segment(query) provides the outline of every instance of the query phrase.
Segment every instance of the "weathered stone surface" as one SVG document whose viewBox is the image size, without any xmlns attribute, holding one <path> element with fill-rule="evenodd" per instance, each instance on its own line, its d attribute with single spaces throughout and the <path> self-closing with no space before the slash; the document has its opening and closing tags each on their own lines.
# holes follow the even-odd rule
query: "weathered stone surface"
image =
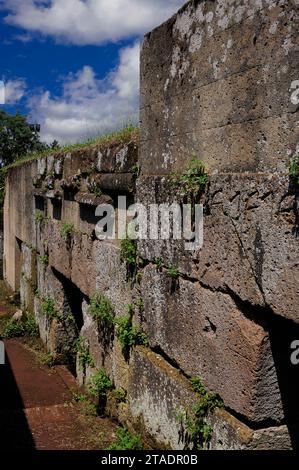
<svg viewBox="0 0 299 470">
<path fill-rule="evenodd" d="M 298 140 L 296 118 L 293 114 L 297 109 L 291 103 L 290 85 L 297 77 L 298 59 L 298 11 L 294 2 L 236 2 L 196 2 L 190 1 L 178 14 L 146 37 L 143 45 L 141 71 L 141 163 L 143 174 L 165 174 L 180 167 L 195 154 L 213 171 L 284 171 L 288 165 L 289 155 L 295 151 Z"/>
<path fill-rule="evenodd" d="M 159 355 L 139 346 L 135 351 L 131 364 L 130 375 L 130 383 L 128 392 L 129 406 L 132 420 L 139 431 L 143 430 L 145 434 L 149 433 L 158 442 L 157 447 L 165 446 L 178 450 L 184 448 L 186 443 L 182 438 L 182 430 L 176 417 L 180 411 L 189 411 L 198 400 L 186 378 Z M 216 409 L 214 413 L 207 417 L 207 422 L 211 424 L 214 430 L 209 448 L 216 450 L 224 449 L 229 450 L 254 449 L 288 449 L 292 447 L 288 430 L 286 426 L 282 426 L 254 431 L 223 409 Z"/>
<path fill-rule="evenodd" d="M 275 366 L 271 351 L 269 335 L 265 329 L 245 317 L 229 296 L 202 288 L 199 284 L 182 279 L 174 280 L 164 271 L 160 273 L 156 267 L 149 265 L 145 270 L 142 280 L 142 294 L 145 306 L 145 313 L 141 319 L 142 327 L 149 337 L 152 348 L 159 348 L 187 374 L 201 377 L 208 388 L 220 394 L 227 406 L 253 421 L 263 421 L 269 419 L 280 421 L 283 417 L 283 413 Z"/>
<path fill-rule="evenodd" d="M 211 288 L 235 293 L 241 300 L 248 301 L 255 305 L 268 306 L 277 314 L 299 322 L 297 305 L 299 301 L 299 247 L 297 239 L 298 197 L 290 186 L 288 176 L 282 177 L 274 175 L 255 174 L 254 179 L 248 174 L 222 175 L 211 178 L 209 189 L 204 197 L 197 201 L 204 203 L 204 242 L 201 251 L 186 252 L 184 242 L 175 240 L 139 241 L 139 251 L 141 256 L 152 261 L 156 258 L 161 258 L 166 266 L 175 265 L 181 272 L 201 281 L 205 285 Z M 138 201 L 148 207 L 153 203 L 170 203 L 179 199 L 178 190 L 170 189 L 166 179 L 149 177 L 141 180 L 137 188 Z"/>
</svg>

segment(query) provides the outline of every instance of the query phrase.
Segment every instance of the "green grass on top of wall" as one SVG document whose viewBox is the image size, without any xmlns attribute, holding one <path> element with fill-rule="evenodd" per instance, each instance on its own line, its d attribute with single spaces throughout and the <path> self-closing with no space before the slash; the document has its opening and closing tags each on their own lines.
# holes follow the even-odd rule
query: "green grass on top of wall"
<svg viewBox="0 0 299 470">
<path fill-rule="evenodd" d="M 17 167 L 25 163 L 40 159 L 47 156 L 52 155 L 57 157 L 72 151 L 88 149 L 101 146 L 118 145 L 129 142 L 132 139 L 137 139 L 139 136 L 139 127 L 132 125 L 128 125 L 120 130 L 95 137 L 82 142 L 67 145 L 58 149 L 59 150 L 48 149 L 43 151 L 35 152 L 26 155 L 19 158 L 9 165 L 1 169 L 0 172 L 5 174 L 9 169 Z"/>
</svg>

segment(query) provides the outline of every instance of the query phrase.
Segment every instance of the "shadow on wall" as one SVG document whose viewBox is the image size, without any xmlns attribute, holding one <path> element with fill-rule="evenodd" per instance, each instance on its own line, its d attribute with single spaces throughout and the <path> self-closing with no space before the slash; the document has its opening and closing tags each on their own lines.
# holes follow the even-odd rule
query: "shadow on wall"
<svg viewBox="0 0 299 470">
<path fill-rule="evenodd" d="M 272 352 L 276 369 L 285 417 L 285 423 L 288 428 L 292 444 L 293 450 L 299 450 L 299 431 L 298 427 L 299 419 L 299 408 L 298 404 L 299 390 L 299 364 L 296 365 L 291 363 L 291 355 L 293 351 L 290 344 L 295 340 L 299 340 L 299 325 L 283 318 L 278 316 L 272 318 L 269 332 Z"/>
<path fill-rule="evenodd" d="M 35 444 L 31 433 L 28 424 L 24 410 L 24 404 L 20 395 L 13 373 L 8 356 L 6 354 L 5 365 L 0 365 L 0 376 L 1 380 L 0 395 L 0 445 L 1 449 L 10 450 L 31 450 L 35 449 Z"/>
</svg>

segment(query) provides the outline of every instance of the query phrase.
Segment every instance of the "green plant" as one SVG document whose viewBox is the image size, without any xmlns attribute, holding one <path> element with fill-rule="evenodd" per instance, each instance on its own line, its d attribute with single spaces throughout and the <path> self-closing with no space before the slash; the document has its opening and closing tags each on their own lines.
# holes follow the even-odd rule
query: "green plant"
<svg viewBox="0 0 299 470">
<path fill-rule="evenodd" d="M 95 404 L 91 402 L 90 398 L 87 395 L 74 393 L 73 395 L 73 399 L 75 402 L 80 404 L 85 415 L 90 416 L 97 416 L 97 408 Z"/>
<path fill-rule="evenodd" d="M 176 279 L 180 276 L 180 272 L 177 267 L 173 266 L 170 266 L 167 270 L 167 274 L 171 277 L 175 279 Z"/>
<path fill-rule="evenodd" d="M 35 318 L 34 314 L 33 314 L 30 312 L 26 312 L 24 316 L 23 322 L 24 326 L 25 335 L 32 337 L 36 337 L 35 338 L 39 336 L 39 330 L 38 325 Z"/>
<path fill-rule="evenodd" d="M 34 338 L 39 336 L 39 330 L 35 318 L 33 314 L 29 312 L 25 312 L 19 320 L 13 320 L 12 318 L 8 320 L 5 327 L 3 335 L 4 338 L 10 338 L 17 337 L 26 336 Z"/>
<path fill-rule="evenodd" d="M 126 262 L 129 266 L 136 266 L 137 260 L 137 248 L 136 241 L 131 239 L 127 237 L 128 238 L 123 238 L 120 243 L 120 255 L 122 260 Z"/>
<path fill-rule="evenodd" d="M 22 322 L 20 321 L 16 321 L 10 320 L 6 325 L 5 329 L 4 330 L 3 337 L 8 339 L 10 338 L 19 337 L 24 335 L 24 327 Z"/>
<path fill-rule="evenodd" d="M 90 181 L 88 185 L 88 188 L 89 192 L 93 194 L 98 197 L 101 196 L 102 192 L 102 191 L 99 185 L 96 181 Z"/>
<path fill-rule="evenodd" d="M 92 367 L 94 367 L 94 361 L 89 349 L 86 339 L 80 336 L 75 342 L 75 351 L 78 355 L 79 367 L 80 365 L 81 370 L 85 371 L 87 366 Z"/>
<path fill-rule="evenodd" d="M 139 164 L 137 163 L 133 165 L 131 169 L 131 173 L 133 174 L 135 178 L 138 178 L 140 174 L 141 170 L 141 168 Z"/>
<path fill-rule="evenodd" d="M 101 368 L 97 370 L 97 371 L 91 378 L 88 383 L 88 389 L 91 396 L 95 398 L 100 398 L 98 399 L 102 400 L 106 399 L 107 393 L 108 391 L 113 389 L 113 383 L 103 368 Z"/>
<path fill-rule="evenodd" d="M 122 427 L 117 430 L 116 435 L 117 439 L 115 443 L 110 446 L 107 450 L 143 450 L 144 448 L 143 443 L 142 445 L 141 437 L 138 435 L 132 435 L 126 427 Z"/>
<path fill-rule="evenodd" d="M 299 185 L 299 153 L 292 158 L 292 159 L 289 166 L 289 173 L 290 177 L 296 185 Z"/>
<path fill-rule="evenodd" d="M 142 297 L 140 296 L 135 300 L 135 304 L 139 310 L 140 311 L 144 311 L 144 301 Z"/>
<path fill-rule="evenodd" d="M 148 346 L 149 343 L 148 338 L 145 334 L 139 331 L 132 323 L 132 319 L 134 308 L 130 303 L 128 306 L 128 314 L 124 316 L 115 319 L 116 329 L 116 335 L 120 342 L 120 343 L 124 350 L 128 351 L 132 347 L 137 345 L 141 345 Z"/>
<path fill-rule="evenodd" d="M 96 292 L 91 298 L 90 302 L 89 311 L 90 315 L 95 319 L 100 319 L 105 326 L 112 327 L 114 323 L 114 309 L 112 304 L 110 300 L 105 296 Z"/>
<path fill-rule="evenodd" d="M 55 365 L 55 360 L 53 354 L 49 352 L 39 352 L 37 355 L 37 357 L 40 363 L 49 367 L 53 367 L 54 363 Z"/>
<path fill-rule="evenodd" d="M 64 222 L 61 227 L 60 232 L 61 237 L 66 241 L 68 241 L 74 233 L 74 224 L 70 222 Z"/>
<path fill-rule="evenodd" d="M 163 260 L 160 258 L 155 258 L 153 261 L 156 265 L 159 270 L 161 270 L 163 266 Z"/>
<path fill-rule="evenodd" d="M 212 412 L 217 407 L 223 407 L 224 405 L 222 399 L 216 394 L 208 392 L 202 383 L 200 379 L 196 377 L 191 377 L 190 382 L 193 389 L 199 397 L 198 403 L 193 407 L 191 415 L 187 413 L 184 414 L 180 413 L 179 418 L 181 424 L 185 426 L 190 440 L 193 444 L 194 450 L 199 450 L 210 441 L 213 433 L 213 429 L 206 421 L 207 415 Z"/>
<path fill-rule="evenodd" d="M 127 394 L 125 390 L 122 388 L 118 388 L 114 390 L 113 391 L 113 395 L 115 398 L 118 404 L 123 403 L 125 403 L 127 398 Z"/>
<path fill-rule="evenodd" d="M 49 297 L 44 299 L 41 306 L 41 310 L 42 312 L 47 318 L 52 319 L 56 319 L 61 322 L 63 318 L 61 314 L 57 309 L 55 304 L 55 300 Z"/>
<path fill-rule="evenodd" d="M 179 175 L 177 174 L 173 175 L 173 181 L 176 186 L 180 187 L 181 191 L 185 194 L 195 194 L 204 189 L 208 182 L 209 178 L 204 165 L 200 160 L 195 157 L 189 161 L 183 174 Z"/>
<path fill-rule="evenodd" d="M 40 262 L 45 266 L 48 266 L 49 262 L 49 256 L 46 254 L 42 255 L 40 255 L 39 258 Z"/>
<path fill-rule="evenodd" d="M 44 213 L 42 211 L 38 210 L 36 210 L 35 215 L 35 222 L 38 223 L 42 223 L 45 219 Z"/>
</svg>

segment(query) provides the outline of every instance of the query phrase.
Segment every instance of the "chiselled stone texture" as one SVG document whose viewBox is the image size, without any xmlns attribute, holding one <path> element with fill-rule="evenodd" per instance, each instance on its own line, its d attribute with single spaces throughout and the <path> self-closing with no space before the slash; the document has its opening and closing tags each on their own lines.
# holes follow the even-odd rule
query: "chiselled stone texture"
<svg viewBox="0 0 299 470">
<path fill-rule="evenodd" d="M 141 325 L 149 337 L 153 348 L 159 348 L 188 375 L 201 377 L 208 388 L 219 393 L 228 407 L 244 415 L 252 421 L 281 420 L 283 416 L 281 400 L 274 362 L 272 356 L 269 335 L 265 329 L 245 317 L 228 295 L 202 288 L 199 283 L 181 279 L 175 280 L 168 275 L 166 271 L 160 272 L 156 266 L 147 266 L 142 281 L 142 293 L 144 300 L 146 313 Z"/>
<path fill-rule="evenodd" d="M 159 444 L 175 449 L 182 449 L 186 447 L 181 427 L 177 417 L 180 412 L 190 411 L 198 400 L 191 387 L 189 382 L 177 369 L 172 366 L 159 355 L 140 347 L 137 347 L 131 365 L 128 393 L 130 413 L 137 429 L 143 428 L 154 437 Z M 222 409 L 216 409 L 212 415 L 208 416 L 207 421 L 215 428 L 209 448 L 217 450 L 266 449 L 290 449 L 292 445 L 290 436 L 286 426 L 282 426 L 254 431 L 237 419 Z"/>
<path fill-rule="evenodd" d="M 215 2 L 189 1 L 177 15 L 145 37 L 141 57 L 141 161 L 143 175 L 167 174 L 174 169 L 178 169 L 194 155 L 201 159 L 211 171 L 284 171 L 298 143 L 298 132 L 296 108 L 290 101 L 290 88 L 292 81 L 298 79 L 298 5 L 296 0 L 258 1 L 251 0 L 226 2 L 219 0 Z"/>
<path fill-rule="evenodd" d="M 295 189 L 291 187 L 288 176 L 258 174 L 223 174 L 212 177 L 206 194 L 196 202 L 204 204 L 204 242 L 201 250 L 189 252 L 185 250 L 185 241 L 159 240 L 154 243 L 148 240 L 140 240 L 139 245 L 140 255 L 151 261 L 161 257 L 165 266 L 176 265 L 183 274 L 199 280 L 206 287 L 232 293 L 244 301 L 248 301 L 252 304 L 271 308 L 277 314 L 298 322 L 299 285 L 298 200 Z M 146 177 L 139 181 L 137 195 L 138 201 L 148 206 L 154 202 L 158 204 L 180 201 L 179 188 L 173 189 L 165 177 Z"/>
</svg>

